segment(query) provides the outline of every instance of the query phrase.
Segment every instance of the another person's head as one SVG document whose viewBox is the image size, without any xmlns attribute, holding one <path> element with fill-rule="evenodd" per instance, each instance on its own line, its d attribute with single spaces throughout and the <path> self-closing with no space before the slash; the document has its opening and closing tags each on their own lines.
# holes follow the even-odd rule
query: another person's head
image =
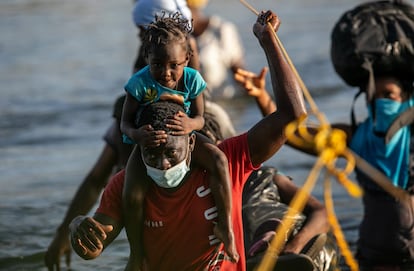
<svg viewBox="0 0 414 271">
<path fill-rule="evenodd" d="M 187 4 L 188 6 L 191 10 L 196 9 L 201 9 L 205 8 L 209 1 L 207 0 L 187 0 Z"/>
<path fill-rule="evenodd" d="M 404 102 L 412 96 L 414 92 L 414 85 L 413 87 L 414 80 L 410 80 L 405 78 L 401 78 L 397 75 L 389 73 L 374 72 L 374 78 L 373 85 L 371 85 L 370 80 L 367 78 L 366 82 L 361 84 L 361 90 L 367 93 L 372 91 L 372 100 L 369 100 L 371 96 L 367 94 L 367 104 L 374 102 L 376 98 L 377 99 L 389 99 L 398 102 Z"/>
<path fill-rule="evenodd" d="M 396 119 L 409 108 L 414 106 L 413 93 L 413 85 L 411 80 L 404 80 L 392 75 L 377 75 L 374 80 L 374 86 L 373 97 L 371 101 L 367 101 L 369 114 L 373 120 L 375 125 L 375 131 L 378 133 L 385 133 Z"/>
<path fill-rule="evenodd" d="M 150 67 L 150 72 L 154 79 L 167 88 L 173 89 L 177 88 L 177 83 L 182 77 L 184 68 L 188 63 L 192 55 L 192 51 L 189 42 L 189 34 L 191 33 L 192 29 L 187 19 L 183 18 L 178 12 L 174 14 L 165 14 L 162 16 L 157 16 L 154 22 L 148 25 L 144 34 L 142 42 L 143 52 L 148 64 Z"/>
<path fill-rule="evenodd" d="M 192 21 L 192 15 L 190 10 L 186 4 L 186 1 L 182 0 L 174 1 L 162 1 L 144 0 L 140 0 L 135 2 L 134 7 L 132 13 L 133 20 L 135 24 L 138 28 L 143 28 L 147 25 L 151 23 L 156 15 L 160 15 L 164 12 L 171 13 L 180 12 L 188 21 Z"/>
<path fill-rule="evenodd" d="M 398 102 L 402 102 L 406 101 L 412 92 L 413 89 L 412 82 L 404 80 L 399 80 L 398 78 L 391 76 L 378 76 L 375 80 L 375 91 L 374 98 L 378 99 L 379 98 L 385 98 L 393 100 Z"/>
<path fill-rule="evenodd" d="M 205 7 L 208 3 L 208 0 L 186 0 L 187 4 L 192 14 L 193 30 L 193 34 L 196 38 L 200 36 L 208 27 L 210 23 L 210 16 L 206 15 L 203 11 Z"/>
<path fill-rule="evenodd" d="M 182 105 L 169 101 L 159 101 L 145 106 L 139 116 L 137 122 L 138 127 L 150 124 L 154 130 L 163 130 L 168 133 L 167 142 L 156 147 L 141 146 L 141 150 L 142 158 L 146 167 L 148 176 L 156 182 L 160 186 L 166 188 L 173 188 L 180 185 L 189 169 L 191 158 L 191 153 L 193 150 L 195 142 L 195 134 L 189 134 L 178 136 L 171 134 L 172 130 L 166 127 L 165 120 L 172 117 L 180 111 L 184 112 Z"/>
</svg>

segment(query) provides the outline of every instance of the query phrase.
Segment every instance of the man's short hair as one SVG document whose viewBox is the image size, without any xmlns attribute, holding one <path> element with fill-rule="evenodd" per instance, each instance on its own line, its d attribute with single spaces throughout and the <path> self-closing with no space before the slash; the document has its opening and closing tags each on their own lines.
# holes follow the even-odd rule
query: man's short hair
<svg viewBox="0 0 414 271">
<path fill-rule="evenodd" d="M 171 101 L 163 100 L 159 101 L 143 106 L 141 106 L 136 118 L 137 129 L 138 128 L 144 125 L 150 125 L 156 130 L 163 130 L 167 132 L 167 133 L 172 131 L 172 129 L 166 127 L 166 119 L 171 118 L 180 111 L 185 112 L 183 106 L 177 103 Z"/>
<path fill-rule="evenodd" d="M 165 121 L 167 118 L 171 118 L 180 111 L 185 112 L 183 106 L 179 104 L 172 101 L 166 100 L 162 100 L 149 104 L 145 106 L 141 106 L 139 111 L 136 117 L 136 124 L 137 128 L 149 124 L 156 130 L 165 130 L 167 133 L 173 131 L 165 126 Z M 220 140 L 221 142 L 224 138 L 221 132 L 220 126 L 216 119 L 216 115 L 204 112 L 205 125 L 199 132 L 209 138 L 215 143 Z"/>
</svg>

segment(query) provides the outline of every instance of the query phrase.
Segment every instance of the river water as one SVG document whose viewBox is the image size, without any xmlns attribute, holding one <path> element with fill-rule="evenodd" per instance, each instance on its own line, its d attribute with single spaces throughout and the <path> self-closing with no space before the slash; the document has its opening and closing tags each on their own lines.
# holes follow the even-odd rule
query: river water
<svg viewBox="0 0 414 271">
<path fill-rule="evenodd" d="M 110 123 L 112 105 L 116 97 L 123 92 L 122 86 L 130 76 L 138 42 L 135 27 L 131 20 L 132 1 L 96 0 L 1 0 L 0 5 L 0 240 L 0 270 L 47 270 L 43 265 L 43 255 L 66 211 L 69 203 L 82 179 L 93 165 L 103 146 L 102 136 Z M 330 121 L 349 121 L 350 105 L 356 90 L 346 86 L 335 73 L 329 59 L 330 30 L 342 12 L 363 1 L 351 0 L 263 0 L 250 2 L 257 10 L 271 9 L 277 12 L 282 21 L 279 36 L 297 69 L 320 109 Z M 210 1 L 205 13 L 219 15 L 237 24 L 246 52 L 246 67 L 258 72 L 266 63 L 263 53 L 252 33 L 252 25 L 257 17 L 237 0 Z M 354 249 L 362 210 L 360 200 L 350 197 L 343 188 L 334 182 L 334 201 L 337 214 L 351 248 Z M 124 232 L 99 258 L 93 261 L 84 261 L 74 254 L 72 258 L 72 270 L 123 270 L 128 254 L 128 246 Z M 268 162 L 294 178 L 298 186 L 304 182 L 314 162 L 315 158 L 285 147 Z M 254 103 L 243 99 L 234 99 L 230 101 L 218 101 L 226 108 L 239 132 L 248 130 L 261 116 Z M 320 180 L 312 193 L 322 201 L 322 186 Z M 364 106 L 357 103 L 357 113 L 365 114 Z"/>
</svg>

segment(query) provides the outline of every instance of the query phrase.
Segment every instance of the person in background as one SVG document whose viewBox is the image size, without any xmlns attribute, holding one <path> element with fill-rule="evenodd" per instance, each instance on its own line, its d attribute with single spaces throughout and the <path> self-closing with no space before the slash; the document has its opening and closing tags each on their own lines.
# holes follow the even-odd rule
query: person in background
<svg viewBox="0 0 414 271">
<path fill-rule="evenodd" d="M 260 13 L 253 28 L 255 34 L 264 50 L 270 65 L 274 92 L 278 106 L 278 110 L 260 121 L 247 132 L 239 136 L 224 140 L 219 146 L 226 154 L 232 182 L 233 202 L 233 224 L 237 249 L 240 254 L 240 260 L 236 263 L 231 262 L 225 255 L 223 246 L 214 236 L 214 201 L 210 191 L 207 171 L 190 162 L 195 142 L 195 135 L 168 136 L 166 144 L 154 149 L 149 146 L 140 149 L 147 164 L 154 165 L 163 159 L 164 155 L 174 148 L 174 165 L 183 162 L 190 166 L 190 171 L 180 179 L 179 187 L 168 189 L 163 188 L 151 181 L 145 197 L 145 213 L 144 240 L 145 262 L 149 270 L 186 270 L 203 269 L 245 270 L 245 264 L 241 210 L 240 206 L 243 186 L 251 172 L 276 153 L 285 142 L 284 129 L 286 125 L 295 119 L 307 115 L 299 84 L 290 67 L 283 59 L 283 52 L 274 35 L 280 24 L 276 15 L 270 11 Z M 119 233 L 123 226 L 122 213 L 113 209 L 113 204 L 122 194 L 125 171 L 121 171 L 110 182 L 105 190 L 99 207 L 93 218 L 81 216 L 74 219 L 71 224 L 71 240 L 74 250 L 85 259 L 92 259 L 98 257 L 106 246 L 110 244 Z M 145 125 L 148 121 L 153 126 L 165 127 L 166 116 L 160 116 L 158 107 L 167 106 L 173 110 L 167 115 L 174 115 L 178 108 L 173 109 L 173 104 L 166 101 L 162 101 L 148 105 L 141 115 L 138 126 Z M 154 117 L 160 117 L 157 124 Z"/>
<path fill-rule="evenodd" d="M 394 185 L 407 191 L 410 195 L 408 201 L 400 201 L 394 198 L 375 183 L 372 179 L 357 168 L 356 173 L 357 180 L 364 190 L 363 198 L 364 214 L 359 229 L 356 256 L 361 271 L 397 271 L 414 270 L 414 196 L 412 192 L 414 188 L 414 126 L 413 122 L 414 110 L 413 80 L 400 78 L 398 74 L 388 73 L 378 73 L 374 72 L 374 94 L 371 100 L 366 94 L 366 102 L 368 115 L 363 122 L 354 124 L 337 123 L 331 124 L 332 128 L 339 129 L 345 132 L 347 140 L 347 146 L 362 158 L 388 177 Z M 245 85 L 246 89 L 250 88 L 252 92 L 265 88 L 265 82 L 263 72 L 259 75 L 243 70 L 238 70 L 236 80 Z M 289 146 L 306 153 L 316 155 L 316 150 L 308 149 L 286 142 Z M 361 88 L 361 93 L 366 93 L 368 88 L 372 87 L 368 80 Z M 267 99 L 265 96 L 259 95 L 260 99 Z"/>
<path fill-rule="evenodd" d="M 247 270 L 254 270 L 261 261 L 272 240 L 276 234 L 277 227 L 282 224 L 289 207 L 291 201 L 299 189 L 294 183 L 291 177 L 284 174 L 274 167 L 264 166 L 253 172 L 246 183 L 243 192 L 243 216 Z M 286 243 L 282 249 L 275 266 L 274 271 L 330 271 L 337 270 L 338 264 L 338 249 L 330 232 L 325 208 L 321 202 L 314 197 L 310 195 L 305 205 L 303 212 L 295 214 L 292 218 L 294 222 L 293 226 L 289 232 L 284 233 L 286 237 Z"/>
<path fill-rule="evenodd" d="M 347 133 L 348 145 L 353 151 L 383 173 L 392 181 L 393 185 L 406 190 L 410 195 L 407 201 L 399 201 L 376 185 L 370 178 L 357 168 L 356 173 L 357 180 L 364 190 L 363 198 L 364 214 L 359 229 L 359 236 L 356 255 L 361 271 L 374 271 L 379 270 L 390 271 L 397 270 L 401 271 L 414 270 L 414 197 L 412 193 L 414 186 L 414 161 L 413 157 L 414 149 L 414 124 L 400 126 L 388 141 L 386 137 L 388 129 L 395 123 L 401 123 L 397 119 L 404 114 L 411 111 L 410 115 L 414 117 L 414 102 L 412 81 L 401 80 L 397 75 L 376 75 L 375 82 L 375 92 L 372 100 L 367 100 L 368 117 L 356 126 L 343 124 L 333 126 L 342 129 Z"/>
<path fill-rule="evenodd" d="M 223 19 L 216 15 L 210 16 L 203 13 L 205 7 L 208 3 L 208 0 L 187 0 L 187 4 L 191 11 L 193 20 L 193 35 L 196 40 L 198 51 L 198 56 L 200 64 L 200 72 L 205 79 L 209 87 L 209 91 L 206 98 L 216 99 L 225 98 L 231 98 L 240 93 L 237 89 L 239 86 L 233 81 L 233 75 L 238 68 L 244 68 L 244 49 L 236 26 L 232 23 Z"/>
<path fill-rule="evenodd" d="M 46 252 L 44 260 L 49 271 L 60 270 L 60 257 L 65 256 L 66 264 L 69 268 L 71 257 L 71 248 L 69 240 L 69 224 L 76 216 L 88 213 L 92 208 L 98 199 L 107 183 L 110 176 L 124 168 L 131 152 L 134 146 L 122 143 L 122 134 L 120 130 L 120 122 L 124 97 L 123 95 L 114 102 L 113 118 L 112 123 L 106 132 L 103 138 L 105 142 L 104 146 L 100 154 L 95 163 L 83 180 L 76 192 L 61 223 L 57 229 L 55 235 Z"/>
</svg>

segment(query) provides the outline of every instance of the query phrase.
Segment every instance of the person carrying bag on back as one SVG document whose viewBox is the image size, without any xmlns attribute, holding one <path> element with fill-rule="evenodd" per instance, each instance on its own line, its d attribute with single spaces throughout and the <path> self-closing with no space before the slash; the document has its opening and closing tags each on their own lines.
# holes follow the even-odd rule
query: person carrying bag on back
<svg viewBox="0 0 414 271">
<path fill-rule="evenodd" d="M 388 177 L 394 186 L 401 188 L 409 193 L 408 199 L 399 201 L 381 188 L 368 176 L 356 168 L 356 177 L 364 191 L 363 200 L 364 214 L 359 229 L 356 256 L 361 271 L 414 271 L 414 117 L 414 97 L 413 93 L 414 69 L 414 7 L 406 2 L 396 1 L 379 1 L 363 3 L 345 12 L 334 26 L 331 37 L 331 59 L 336 72 L 348 85 L 359 89 L 354 101 L 361 93 L 365 93 L 368 116 L 362 122 L 358 122 L 354 115 L 353 104 L 351 108 L 351 124 L 335 123 L 330 127 L 346 132 L 347 146 L 374 167 Z M 265 88 L 264 76 L 238 71 L 239 81 L 251 83 L 255 88 Z M 300 151 L 316 155 L 316 150 L 296 145 L 288 140 L 287 144 Z"/>
<path fill-rule="evenodd" d="M 362 4 L 346 12 L 337 22 L 332 32 L 331 57 L 335 70 L 349 86 L 359 87 L 359 91 L 355 97 L 354 102 L 360 93 L 365 93 L 368 116 L 363 122 L 358 123 L 354 115 L 353 104 L 351 111 L 351 125 L 333 125 L 334 128 L 340 128 L 347 132 L 348 147 L 389 178 L 393 185 L 403 189 L 410 193 L 408 200 L 401 201 L 393 197 L 373 182 L 371 178 L 356 168 L 356 178 L 364 190 L 363 199 L 364 214 L 359 229 L 356 256 L 361 271 L 403 271 L 414 270 L 414 136 L 414 102 L 413 91 L 414 69 L 414 6 L 402 1 L 376 1 Z"/>
</svg>

